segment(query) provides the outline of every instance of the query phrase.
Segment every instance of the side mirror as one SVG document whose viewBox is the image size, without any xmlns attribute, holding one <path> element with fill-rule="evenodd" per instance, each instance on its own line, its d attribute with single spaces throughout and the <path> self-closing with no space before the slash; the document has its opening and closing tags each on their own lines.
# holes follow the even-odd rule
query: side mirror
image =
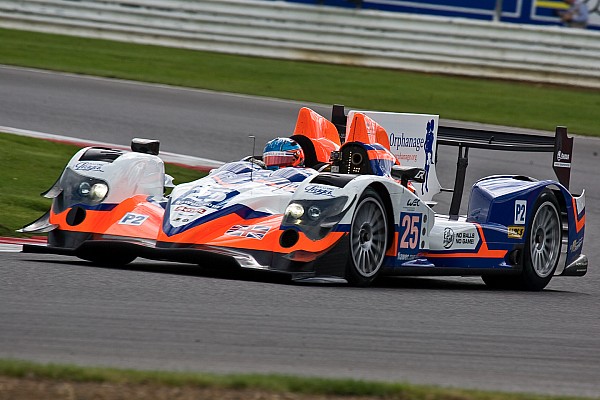
<svg viewBox="0 0 600 400">
<path fill-rule="evenodd" d="M 425 170 L 421 168 L 415 167 L 410 167 L 397 165 L 393 165 L 391 173 L 392 177 L 400 180 L 402 185 L 405 186 L 407 185 L 409 180 L 411 180 L 417 183 L 425 183 Z"/>
<path fill-rule="evenodd" d="M 131 148 L 133 152 L 137 152 L 146 154 L 157 155 L 159 154 L 160 141 L 158 140 L 138 138 L 134 138 L 131 143 Z"/>
<path fill-rule="evenodd" d="M 164 187 L 167 188 L 174 188 L 175 186 L 174 181 L 173 183 L 174 178 L 170 175 L 165 173 L 164 178 Z"/>
</svg>

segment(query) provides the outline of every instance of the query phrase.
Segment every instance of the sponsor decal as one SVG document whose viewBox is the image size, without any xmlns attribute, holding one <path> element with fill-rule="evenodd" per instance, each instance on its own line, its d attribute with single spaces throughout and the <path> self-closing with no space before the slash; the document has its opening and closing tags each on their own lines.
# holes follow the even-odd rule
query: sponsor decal
<svg viewBox="0 0 600 400">
<path fill-rule="evenodd" d="M 508 226 L 508 237 L 511 238 L 521 239 L 524 235 L 525 227 L 523 226 Z"/>
<path fill-rule="evenodd" d="M 464 225 L 466 226 L 458 226 L 454 228 L 449 227 L 445 227 L 441 239 L 441 244 L 444 249 L 451 250 L 472 250 L 476 248 L 479 243 L 479 235 L 475 227 L 471 227 Z"/>
<path fill-rule="evenodd" d="M 333 191 L 334 189 L 329 187 L 317 185 L 309 185 L 304 188 L 304 192 L 320 196 L 334 197 L 333 196 Z"/>
<path fill-rule="evenodd" d="M 527 201 L 525 200 L 516 200 L 515 202 L 514 215 L 514 224 L 519 225 L 524 225 L 526 221 L 526 217 Z"/>
<path fill-rule="evenodd" d="M 424 142 L 425 162 L 423 169 L 423 176 L 421 179 L 424 181 L 421 187 L 421 196 L 430 191 L 429 190 L 428 183 L 430 166 L 435 163 L 434 161 L 433 146 L 435 138 L 434 132 L 435 130 L 435 121 L 436 120 L 432 119 L 426 123 L 426 137 Z"/>
<path fill-rule="evenodd" d="M 418 207 L 420 204 L 420 199 L 416 198 L 418 199 L 409 199 L 406 204 L 407 207 Z"/>
<path fill-rule="evenodd" d="M 562 162 L 565 161 L 570 162 L 570 154 L 564 153 L 563 152 L 559 150 L 557 153 L 557 160 L 558 162 Z"/>
<path fill-rule="evenodd" d="M 103 168 L 102 170 L 103 164 L 100 163 L 90 162 L 83 161 L 85 162 L 78 162 L 73 168 L 73 170 L 80 171 L 90 172 L 91 171 L 104 172 Z"/>
<path fill-rule="evenodd" d="M 235 190 L 216 186 L 204 187 L 199 186 L 193 189 L 174 201 L 171 205 L 176 206 L 186 206 L 196 208 L 210 208 L 215 210 L 219 210 L 226 206 L 226 205 L 231 198 L 239 194 L 239 192 Z M 197 212 L 194 210 L 192 211 L 183 211 L 186 212 Z M 174 210 L 178 212 L 183 210 Z"/>
<path fill-rule="evenodd" d="M 141 226 L 148 218 L 149 217 L 148 215 L 144 215 L 128 212 L 123 217 L 118 223 L 118 224 L 123 225 Z"/>
<path fill-rule="evenodd" d="M 554 161 L 553 166 L 557 167 L 566 168 L 571 168 L 571 164 L 570 163 L 560 162 L 555 162 Z"/>
<path fill-rule="evenodd" d="M 421 137 L 413 137 L 409 136 L 404 133 L 398 135 L 391 133 L 389 138 L 390 140 L 390 147 L 395 148 L 397 152 L 401 147 L 410 148 L 414 148 L 415 151 L 419 151 L 424 147 L 425 139 Z"/>
<path fill-rule="evenodd" d="M 443 244 L 444 248 L 449 249 L 454 244 L 455 236 L 454 232 L 452 228 L 447 227 L 444 229 L 443 238 Z"/>
<path fill-rule="evenodd" d="M 476 243 L 475 232 L 459 232 L 457 233 L 456 234 L 456 238 L 455 243 L 458 245 L 465 245 L 474 246 Z"/>
<path fill-rule="evenodd" d="M 174 202 L 173 205 L 180 206 L 199 207 L 203 205 L 204 203 L 203 201 L 195 200 L 191 198 L 185 198 L 183 199 L 179 199 Z"/>
<path fill-rule="evenodd" d="M 397 255 L 397 260 L 400 261 L 411 261 L 416 259 L 419 257 L 415 254 L 409 254 L 401 253 Z"/>
<path fill-rule="evenodd" d="M 226 235 L 233 236 L 243 237 L 255 239 L 262 240 L 265 235 L 269 232 L 270 228 L 269 226 L 257 225 L 233 225 L 229 230 L 225 232 Z"/>
<path fill-rule="evenodd" d="M 203 214 L 207 211 L 206 208 L 200 207 L 176 206 L 174 210 L 176 212 L 186 213 L 197 214 Z"/>
<path fill-rule="evenodd" d="M 570 248 L 570 252 L 573 253 L 577 252 L 582 246 L 583 242 L 583 238 L 579 238 L 581 239 L 574 240 L 571 245 Z"/>
</svg>

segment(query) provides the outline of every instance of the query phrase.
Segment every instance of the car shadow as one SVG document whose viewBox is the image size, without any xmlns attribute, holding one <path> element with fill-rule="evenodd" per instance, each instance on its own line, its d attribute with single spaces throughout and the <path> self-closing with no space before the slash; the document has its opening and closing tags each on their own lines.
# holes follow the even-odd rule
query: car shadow
<svg viewBox="0 0 600 400">
<path fill-rule="evenodd" d="M 343 283 L 332 283 L 293 281 L 289 275 L 281 273 L 248 269 L 226 265 L 214 267 L 164 261 L 152 261 L 141 258 L 130 264 L 123 266 L 100 265 L 79 259 L 48 259 L 42 260 L 33 258 L 26 261 L 33 262 L 40 262 L 58 265 L 68 265 L 88 268 L 110 270 L 121 270 L 195 277 L 217 279 L 303 286 L 310 287 L 322 287 L 341 288 L 358 290 L 381 289 L 411 289 L 457 291 L 508 292 L 526 293 L 519 290 L 505 290 L 488 288 L 478 277 L 463 278 L 433 277 L 386 276 L 378 278 L 369 288 L 356 288 Z M 546 289 L 542 292 L 569 293 L 577 293 L 568 291 L 552 289 Z"/>
<path fill-rule="evenodd" d="M 257 270 L 249 270 L 231 266 L 210 267 L 193 264 L 180 263 L 163 261 L 150 261 L 143 259 L 139 259 L 130 264 L 123 266 L 100 265 L 87 261 L 78 259 L 72 260 L 43 260 L 31 259 L 27 261 L 38 262 L 60 265 L 69 265 L 95 269 L 135 271 L 140 272 L 196 277 L 259 282 L 281 284 L 288 284 L 292 283 L 290 276 L 286 274 L 277 273 Z"/>
</svg>

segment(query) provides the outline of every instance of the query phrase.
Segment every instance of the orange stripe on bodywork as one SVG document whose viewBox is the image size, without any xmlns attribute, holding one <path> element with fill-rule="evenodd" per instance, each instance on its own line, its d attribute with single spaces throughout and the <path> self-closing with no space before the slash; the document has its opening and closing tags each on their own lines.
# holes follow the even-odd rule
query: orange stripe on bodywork
<svg viewBox="0 0 600 400">
<path fill-rule="evenodd" d="M 478 251 L 476 252 L 447 253 L 423 253 L 424 256 L 428 258 L 504 258 L 508 251 L 506 250 L 490 250 L 487 245 L 484 234 L 483 235 L 483 230 L 479 224 L 476 224 L 482 243 Z"/>
<path fill-rule="evenodd" d="M 584 228 L 585 224 L 585 213 L 580 220 L 578 217 L 578 212 L 575 198 L 572 198 L 572 202 L 574 217 L 574 219 L 576 227 L 576 232 L 578 233 Z"/>
<path fill-rule="evenodd" d="M 289 248 L 283 248 L 279 242 L 280 237 L 283 232 L 280 228 L 283 216 L 281 214 L 252 219 L 244 219 L 236 214 L 229 214 L 220 218 L 202 224 L 172 236 L 168 236 L 161 231 L 157 240 L 161 242 L 195 244 L 241 249 L 259 250 L 282 253 L 290 253 L 296 251 L 303 251 L 313 253 L 320 253 L 334 245 L 347 233 L 341 232 L 331 232 L 322 239 L 314 241 L 310 239 L 303 233 L 299 231 L 299 240 L 295 245 Z M 235 225 L 249 226 L 254 225 L 269 226 L 270 230 L 260 239 L 229 235 L 225 233 Z"/>
<path fill-rule="evenodd" d="M 398 163 L 396 157 L 388 151 L 386 150 L 368 150 L 367 152 L 370 160 L 388 160 L 392 162 L 393 163 Z"/>
<path fill-rule="evenodd" d="M 59 229 L 74 232 L 97 233 L 110 235 L 149 239 L 155 240 L 157 236 L 164 212 L 163 208 L 156 204 L 147 202 L 147 195 L 137 195 L 122 202 L 110 211 L 86 210 L 86 218 L 79 224 L 74 226 L 70 225 L 66 222 L 67 215 L 71 208 L 68 209 L 58 214 L 51 212 L 50 223 L 58 225 Z M 117 223 L 129 212 L 147 216 L 149 217 L 140 225 L 126 225 Z"/>
<path fill-rule="evenodd" d="M 386 253 L 386 256 L 391 256 L 395 257 L 397 256 L 398 242 L 399 236 L 399 232 L 395 232 L 392 244 Z"/>
</svg>

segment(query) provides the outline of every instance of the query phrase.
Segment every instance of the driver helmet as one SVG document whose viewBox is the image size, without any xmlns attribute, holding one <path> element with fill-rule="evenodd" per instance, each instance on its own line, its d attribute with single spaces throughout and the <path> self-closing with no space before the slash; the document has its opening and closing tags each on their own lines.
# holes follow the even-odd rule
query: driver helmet
<svg viewBox="0 0 600 400">
<path fill-rule="evenodd" d="M 263 161 L 268 169 L 275 170 L 284 167 L 300 167 L 304 165 L 305 158 L 304 153 L 300 145 L 295 140 L 288 138 L 276 138 L 267 142 L 263 152 Z"/>
</svg>

